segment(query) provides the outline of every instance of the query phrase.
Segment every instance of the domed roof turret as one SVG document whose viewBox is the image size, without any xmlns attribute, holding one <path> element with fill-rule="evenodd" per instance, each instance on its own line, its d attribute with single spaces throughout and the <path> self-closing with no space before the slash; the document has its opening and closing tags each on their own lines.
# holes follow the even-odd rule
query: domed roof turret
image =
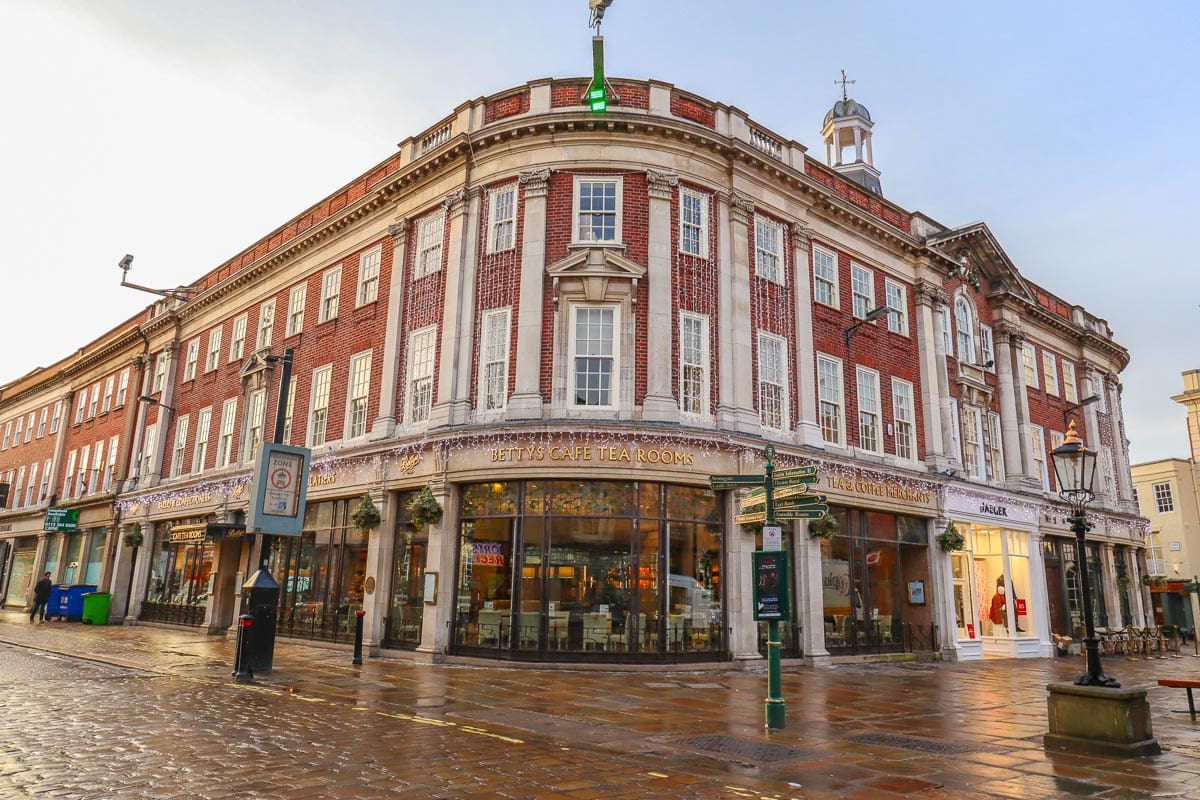
<svg viewBox="0 0 1200 800">
<path fill-rule="evenodd" d="M 835 119 L 856 116 L 860 116 L 872 122 L 868 109 L 864 106 L 858 103 L 852 98 L 845 98 L 845 99 L 837 101 L 826 115 L 823 123 L 826 125 Z"/>
</svg>

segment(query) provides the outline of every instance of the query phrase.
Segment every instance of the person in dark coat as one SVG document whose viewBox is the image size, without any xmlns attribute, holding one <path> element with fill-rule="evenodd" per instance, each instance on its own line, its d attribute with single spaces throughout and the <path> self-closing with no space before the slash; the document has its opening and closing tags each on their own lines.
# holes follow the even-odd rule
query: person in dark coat
<svg viewBox="0 0 1200 800">
<path fill-rule="evenodd" d="M 45 623 L 47 614 L 47 606 L 50 596 L 52 583 L 50 572 L 46 572 L 41 580 L 35 584 L 33 595 L 33 608 L 30 615 L 30 623 L 35 622 L 35 619 L 40 615 L 41 622 Z"/>
</svg>

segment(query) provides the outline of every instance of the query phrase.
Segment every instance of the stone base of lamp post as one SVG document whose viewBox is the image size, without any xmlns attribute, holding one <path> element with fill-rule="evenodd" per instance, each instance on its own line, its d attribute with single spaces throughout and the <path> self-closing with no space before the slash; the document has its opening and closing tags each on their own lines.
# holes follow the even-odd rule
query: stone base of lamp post
<svg viewBox="0 0 1200 800">
<path fill-rule="evenodd" d="M 1145 689 L 1131 688 L 1114 688 L 1057 683 L 1047 685 L 1049 732 L 1043 737 L 1046 750 L 1133 756 L 1157 755 L 1162 751 L 1152 732 L 1150 712 Z"/>
</svg>

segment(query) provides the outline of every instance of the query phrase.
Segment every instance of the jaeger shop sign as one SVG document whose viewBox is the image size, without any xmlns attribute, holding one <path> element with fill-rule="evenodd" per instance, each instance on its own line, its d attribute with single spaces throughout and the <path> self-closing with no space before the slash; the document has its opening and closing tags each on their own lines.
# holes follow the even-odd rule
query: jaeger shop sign
<svg viewBox="0 0 1200 800">
<path fill-rule="evenodd" d="M 950 491 L 946 499 L 946 511 L 961 515 L 967 515 L 994 519 L 997 523 L 1010 522 L 1029 524 L 1036 522 L 1036 510 L 1026 503 L 1013 499 L 997 496 L 987 496 Z"/>
</svg>

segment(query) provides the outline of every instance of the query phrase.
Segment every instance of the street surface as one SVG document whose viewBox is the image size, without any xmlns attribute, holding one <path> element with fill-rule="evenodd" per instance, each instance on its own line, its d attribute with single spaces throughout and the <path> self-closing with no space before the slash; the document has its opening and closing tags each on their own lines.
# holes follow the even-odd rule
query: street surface
<svg viewBox="0 0 1200 800">
<path fill-rule="evenodd" d="M 1150 689 L 1154 730 L 1165 753 L 1152 758 L 1122 759 L 1045 752 L 1040 739 L 1046 730 L 1045 683 L 1070 680 L 1083 666 L 1080 658 L 950 664 L 874 664 L 785 672 L 788 727 L 768 733 L 762 726 L 765 671 L 595 671 L 414 664 L 400 659 L 370 659 L 355 668 L 349 651 L 278 642 L 273 672 L 240 684 L 231 678 L 232 644 L 218 637 L 155 627 L 96 627 L 60 622 L 32 625 L 19 613 L 0 611 L 0 798 L 289 798 L 584 799 L 752 798 L 981 800 L 985 798 L 1200 798 L 1200 724 L 1189 720 L 1184 690 Z M 1107 657 L 1104 670 L 1129 685 L 1200 674 L 1200 660 L 1186 650 L 1184 658 L 1130 661 L 1122 656 Z"/>
</svg>

